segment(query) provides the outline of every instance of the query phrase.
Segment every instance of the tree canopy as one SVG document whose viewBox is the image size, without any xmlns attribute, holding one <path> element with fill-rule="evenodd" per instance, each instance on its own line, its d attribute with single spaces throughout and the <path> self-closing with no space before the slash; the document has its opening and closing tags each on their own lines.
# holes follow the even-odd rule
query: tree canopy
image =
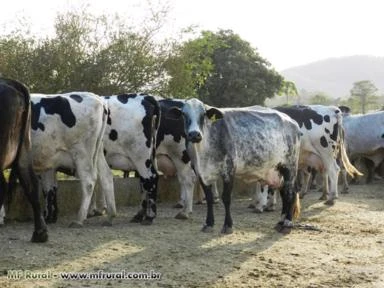
<svg viewBox="0 0 384 288">
<path fill-rule="evenodd" d="M 55 23 L 55 36 L 42 39 L 30 37 L 18 33 L 14 33 L 0 37 L 0 74 L 6 77 L 18 79 L 28 85 L 33 92 L 50 93 L 57 93 L 78 90 L 85 90 L 104 95 L 125 92 L 132 92 L 149 90 L 156 91 L 160 86 L 159 81 L 163 72 L 163 64 L 168 52 L 166 47 L 167 43 L 154 42 L 153 37 L 157 30 L 158 23 L 139 32 L 133 30 L 118 19 L 109 20 L 104 16 L 95 16 L 85 11 L 79 12 L 70 12 L 58 15 Z"/>
<path fill-rule="evenodd" d="M 209 31 L 202 31 L 200 37 L 189 41 L 180 46 L 178 52 L 172 59 L 173 63 L 177 63 L 181 69 L 170 70 L 168 71 L 171 77 L 170 84 L 171 90 L 177 97 L 198 97 L 208 104 L 222 107 L 245 106 L 259 104 L 263 104 L 265 99 L 272 97 L 280 90 L 283 83 L 283 77 L 270 67 L 270 63 L 259 55 L 256 49 L 252 48 L 250 44 L 232 31 L 230 30 L 220 30 L 216 33 Z"/>
<path fill-rule="evenodd" d="M 85 10 L 58 14 L 56 18 L 54 36 L 42 38 L 23 34 L 21 29 L 7 35 L 0 35 L 0 72 L 2 76 L 16 79 L 28 85 L 32 92 L 47 93 L 58 93 L 70 91 L 90 91 L 102 95 L 132 92 L 147 92 L 157 94 L 161 96 L 182 98 L 197 97 L 209 104 L 221 107 L 242 106 L 264 104 L 264 100 L 273 96 L 285 87 L 292 87 L 288 85 L 284 86 L 284 79 L 273 69 L 268 61 L 260 56 L 256 49 L 231 30 L 201 31 L 197 37 L 186 41 L 180 41 L 176 39 L 158 39 L 159 30 L 166 16 L 166 11 L 153 12 L 147 26 L 134 29 L 119 18 L 110 19 L 105 16 L 94 16 Z"/>
</svg>

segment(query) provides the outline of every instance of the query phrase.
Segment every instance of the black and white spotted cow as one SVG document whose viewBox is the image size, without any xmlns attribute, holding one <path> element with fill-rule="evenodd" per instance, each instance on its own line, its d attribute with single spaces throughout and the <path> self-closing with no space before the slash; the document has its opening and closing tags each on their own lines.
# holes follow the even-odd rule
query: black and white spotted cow
<svg viewBox="0 0 384 288">
<path fill-rule="evenodd" d="M 48 95 L 44 94 L 32 94 L 32 123 L 33 165 L 34 169 L 40 176 L 47 204 L 46 216 L 47 222 L 55 222 L 57 218 L 57 194 L 56 170 L 61 169 L 74 171 L 79 179 L 81 184 L 82 198 L 77 220 L 71 223 L 69 227 L 81 227 L 86 217 L 97 178 L 104 192 L 107 205 L 108 218 L 109 224 L 116 213 L 113 184 L 113 177 L 103 154 L 103 137 L 107 124 L 107 108 L 100 97 L 90 92 L 72 92 L 72 93 Z"/>
<path fill-rule="evenodd" d="M 160 99 L 158 100 L 161 110 L 161 119 L 159 128 L 157 134 L 157 143 L 156 156 L 158 168 L 165 176 L 176 176 L 179 182 L 181 191 L 182 210 L 176 216 L 177 219 L 187 219 L 192 212 L 194 187 L 196 182 L 196 176 L 192 169 L 190 159 L 186 150 L 186 139 L 185 135 L 184 122 L 182 118 L 176 119 L 170 119 L 167 117 L 168 109 L 176 107 L 180 108 L 184 105 L 184 100 L 170 99 Z"/>
<path fill-rule="evenodd" d="M 378 111 L 373 113 L 352 115 L 347 107 L 339 107 L 343 112 L 343 123 L 345 134 L 345 139 L 348 156 L 353 161 L 362 158 L 369 159 L 373 164 L 372 170 L 376 169 L 384 159 L 384 111 Z M 368 171 L 370 172 L 367 178 L 368 183 L 373 177 L 373 171 Z M 348 190 L 348 182 L 345 180 L 345 190 Z M 344 179 L 346 178 L 345 172 L 343 173 Z"/>
<path fill-rule="evenodd" d="M 310 105 L 306 106 L 300 106 L 280 107 L 274 108 L 288 115 L 298 123 L 302 133 L 299 163 L 299 170 L 308 171 L 308 167 L 315 169 L 323 174 L 323 179 L 329 179 L 329 185 L 327 181 L 323 181 L 325 185 L 323 199 L 328 198 L 325 204 L 332 205 L 338 196 L 338 177 L 340 169 L 337 163 L 337 156 L 340 154 L 341 161 L 349 174 L 353 176 L 361 174 L 350 162 L 345 149 L 343 133 L 343 120 L 341 110 L 335 106 Z M 304 180 L 304 195 L 310 179 Z M 311 175 L 307 172 L 307 176 Z"/>
<path fill-rule="evenodd" d="M 30 95 L 28 90 L 24 85 L 17 81 L 0 77 L 0 149 L 0 163 L 1 167 L 0 180 L 0 206 L 3 210 L 4 197 L 7 189 L 7 184 L 3 172 L 4 169 L 11 168 L 11 178 L 18 177 L 25 193 L 32 206 L 33 210 L 35 228 L 31 240 L 33 242 L 46 242 L 48 239 L 47 228 L 41 212 L 37 179 L 32 168 L 30 127 L 31 121 L 31 112 Z"/>
<path fill-rule="evenodd" d="M 261 181 L 275 188 L 279 188 L 283 201 L 282 218 L 278 225 L 280 231 L 291 228 L 293 224 L 293 217 L 299 210 L 299 198 L 294 191 L 294 186 L 297 170 L 300 140 L 298 124 L 284 114 L 272 109 L 257 107 L 222 109 L 207 106 L 197 99 L 189 99 L 179 108 L 170 109 L 168 113 L 169 117 L 177 119 L 184 116 L 185 128 L 187 139 L 187 152 L 191 159 L 194 170 L 204 190 L 207 203 L 207 213 L 206 222 L 203 231 L 207 232 L 212 230 L 214 222 L 212 186 L 221 176 L 223 180 L 223 189 L 222 198 L 225 209 L 225 218 L 222 233 L 232 233 L 232 219 L 230 210 L 231 194 L 235 176 L 249 183 Z"/>
<path fill-rule="evenodd" d="M 139 222 L 145 225 L 151 224 L 156 215 L 156 202 L 157 194 L 158 176 L 155 158 L 156 148 L 156 137 L 160 119 L 160 110 L 159 105 L 154 97 L 144 94 L 120 94 L 122 95 L 107 96 L 103 97 L 105 102 L 108 107 L 108 117 L 107 126 L 104 136 L 104 151 L 105 157 L 110 168 L 118 170 L 129 171 L 137 171 L 140 177 L 142 193 L 142 201 L 140 211 L 133 217 L 132 222 Z"/>
</svg>

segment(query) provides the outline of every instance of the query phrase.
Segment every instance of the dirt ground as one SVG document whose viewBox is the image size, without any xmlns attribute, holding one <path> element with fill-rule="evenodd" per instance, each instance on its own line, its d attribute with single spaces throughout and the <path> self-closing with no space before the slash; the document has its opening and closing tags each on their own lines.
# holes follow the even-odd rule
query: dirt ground
<svg viewBox="0 0 384 288">
<path fill-rule="evenodd" d="M 113 227 L 102 227 L 103 217 L 89 219 L 83 229 L 66 228 L 73 218 L 61 218 L 58 223 L 49 226 L 49 242 L 42 244 L 34 244 L 29 241 L 32 233 L 33 223 L 10 223 L 0 229 L 0 287 L 285 287 L 384 287 L 384 182 L 376 182 L 370 185 L 353 185 L 349 194 L 342 194 L 334 206 L 329 207 L 317 200 L 321 193 L 313 191 L 304 198 L 302 204 L 301 228 L 297 228 L 287 235 L 278 234 L 273 228 L 279 218 L 280 198 L 277 211 L 260 214 L 252 213 L 247 207 L 251 198 L 236 198 L 233 204 L 234 234 L 223 236 L 219 234 L 223 219 L 224 211 L 221 203 L 215 206 L 216 223 L 215 232 L 208 234 L 200 232 L 205 216 L 205 206 L 195 206 L 193 218 L 184 222 L 173 218 L 177 211 L 171 207 L 173 203 L 160 203 L 158 210 L 158 217 L 151 227 L 128 223 L 138 207 L 119 208 Z M 60 272 L 84 272 L 99 273 L 99 270 L 106 273 L 117 272 L 161 272 L 161 279 L 148 281 L 123 279 L 85 280 L 67 280 L 59 279 Z M 12 270 L 22 270 L 20 280 L 8 279 L 7 274 Z M 314 230 L 303 229 L 304 224 L 314 225 Z M 25 279 L 34 276 L 50 278 L 37 280 Z"/>
</svg>

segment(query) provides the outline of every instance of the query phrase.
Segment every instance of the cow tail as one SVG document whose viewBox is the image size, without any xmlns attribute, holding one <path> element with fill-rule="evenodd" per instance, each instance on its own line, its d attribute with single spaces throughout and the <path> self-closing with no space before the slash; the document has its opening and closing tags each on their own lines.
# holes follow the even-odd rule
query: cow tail
<svg viewBox="0 0 384 288">
<path fill-rule="evenodd" d="M 96 149 L 94 157 L 94 163 L 97 167 L 97 162 L 100 150 L 101 149 L 103 149 L 103 139 L 107 125 L 108 118 L 109 112 L 109 107 L 107 102 L 101 97 L 99 97 L 99 98 L 103 105 L 101 106 L 103 107 L 102 112 L 102 124 L 99 136 L 96 141 Z"/>
<path fill-rule="evenodd" d="M 14 190 L 16 186 L 17 180 L 20 176 L 19 175 L 19 161 L 21 150 L 23 145 L 27 145 L 32 146 L 31 140 L 30 133 L 26 124 L 30 123 L 31 115 L 31 101 L 29 92 L 28 88 L 24 85 L 16 81 L 10 80 L 7 81 L 11 81 L 13 86 L 17 88 L 15 89 L 22 94 L 24 98 L 24 110 L 22 116 L 22 125 L 20 133 L 19 141 L 15 159 L 11 166 L 11 170 L 8 182 L 8 188 L 7 186 L 8 194 L 8 204 L 10 204 L 12 200 L 12 195 Z M 29 143 L 25 143 L 25 137 L 28 136 L 29 133 L 28 142 Z M 34 168 L 30 167 L 28 168 L 31 170 Z M 32 157 L 29 154 L 28 157 Z M 7 206 L 10 207 L 10 205 Z"/>
<path fill-rule="evenodd" d="M 161 113 L 160 106 L 157 100 L 152 96 L 146 96 L 146 100 L 153 105 L 153 110 L 151 122 L 151 126 L 152 148 L 151 159 L 155 169 L 158 171 L 158 167 L 156 159 L 156 154 L 157 136 L 157 132 L 159 128 L 160 122 Z"/>
<path fill-rule="evenodd" d="M 299 194 L 300 193 L 296 193 L 295 198 L 296 198 L 294 203 L 293 208 L 292 215 L 294 220 L 298 219 L 301 213 L 301 206 Z"/>
<path fill-rule="evenodd" d="M 355 167 L 351 164 L 348 156 L 346 152 L 346 150 L 344 140 L 344 130 L 342 126 L 343 125 L 339 125 L 339 135 L 340 147 L 340 151 L 341 161 L 344 167 L 347 172 L 351 177 L 362 176 L 363 174 Z"/>
</svg>

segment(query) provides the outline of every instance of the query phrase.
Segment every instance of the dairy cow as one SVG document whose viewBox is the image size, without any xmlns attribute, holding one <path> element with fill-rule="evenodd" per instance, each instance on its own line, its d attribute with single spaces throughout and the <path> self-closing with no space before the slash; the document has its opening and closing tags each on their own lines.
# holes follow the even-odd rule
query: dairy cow
<svg viewBox="0 0 384 288">
<path fill-rule="evenodd" d="M 225 209 L 225 219 L 221 233 L 232 233 L 232 219 L 230 210 L 231 194 L 235 176 L 249 183 L 261 181 L 275 188 L 279 188 L 283 203 L 282 218 L 276 227 L 281 231 L 289 230 L 293 225 L 293 217 L 299 213 L 299 199 L 294 191 L 294 186 L 297 170 L 300 143 L 298 124 L 284 114 L 274 110 L 257 106 L 245 108 L 219 109 L 205 105 L 197 99 L 188 99 L 181 107 L 168 110 L 168 117 L 177 119 L 184 116 L 185 129 L 187 140 L 187 152 L 191 159 L 193 168 L 204 190 L 207 203 L 207 213 L 206 222 L 203 228 L 204 232 L 212 231 L 214 222 L 212 186 L 221 176 L 223 183 L 223 189 L 222 198 Z"/>
<path fill-rule="evenodd" d="M 157 102 L 154 97 L 144 94 L 136 94 L 132 93 L 100 97 L 105 105 L 107 113 L 107 123 L 103 136 L 103 153 L 110 168 L 118 170 L 129 171 L 137 171 L 140 178 L 142 197 L 141 208 L 131 221 L 143 224 L 151 224 L 156 215 L 156 204 L 158 177 L 154 157 L 156 149 L 156 136 L 160 118 L 160 110 Z M 53 178 L 48 175 L 43 181 L 45 186 L 55 188 L 55 182 L 51 182 Z M 48 211 L 54 210 L 57 205 L 55 199 L 47 198 L 48 207 Z M 95 196 L 92 202 L 90 214 L 98 214 Z M 99 202 L 104 206 L 105 199 L 104 198 L 105 189 L 101 188 L 100 193 Z"/>
<path fill-rule="evenodd" d="M 34 170 L 39 174 L 43 184 L 43 191 L 46 197 L 46 218 L 48 222 L 55 222 L 57 218 L 57 197 L 56 170 L 61 169 L 73 171 L 80 180 L 82 195 L 81 205 L 76 221 L 71 222 L 70 227 L 81 227 L 86 217 L 97 178 L 104 192 L 107 205 L 109 225 L 116 213 L 112 174 L 103 155 L 103 137 L 107 124 L 107 108 L 101 99 L 95 94 L 88 92 L 72 92 L 64 94 L 32 94 L 32 139 L 33 149 L 32 153 Z"/>
<path fill-rule="evenodd" d="M 274 108 L 288 115 L 298 123 L 302 133 L 299 163 L 299 168 L 306 172 L 312 170 L 307 168 L 313 168 L 322 173 L 324 179 L 329 179 L 329 185 L 327 180 L 324 181 L 325 189 L 322 199 L 328 200 L 324 203 L 331 205 L 338 196 L 338 177 L 340 168 L 336 161 L 339 154 L 340 159 L 347 172 L 353 176 L 361 174 L 350 162 L 345 149 L 343 133 L 343 122 L 341 110 L 335 106 L 309 105 L 307 106 L 300 106 L 280 107 Z M 304 185 L 304 193 L 309 188 L 305 187 L 309 184 L 309 176 Z M 307 172 L 307 177 L 311 174 Z"/>
<path fill-rule="evenodd" d="M 4 198 L 7 188 L 7 184 L 3 172 L 4 169 L 11 168 L 11 178 L 18 177 L 26 195 L 33 209 L 35 227 L 31 241 L 34 242 L 46 242 L 48 238 L 47 230 L 45 222 L 42 216 L 39 198 L 37 178 L 32 169 L 31 146 L 31 137 L 30 133 L 31 115 L 30 95 L 28 90 L 24 85 L 17 81 L 9 79 L 0 78 L 0 132 L 0 163 L 1 167 L 0 180 L 0 207 L 3 207 Z"/>
<path fill-rule="evenodd" d="M 369 159 L 373 164 L 373 170 L 377 168 L 384 159 L 384 111 L 378 111 L 373 113 L 352 115 L 348 107 L 343 106 L 339 108 L 343 111 L 343 123 L 345 134 L 345 139 L 348 155 L 352 161 L 362 158 Z M 368 175 L 367 181 L 371 182 L 373 175 Z M 348 184 L 345 180 L 345 190 L 348 190 Z"/>
<path fill-rule="evenodd" d="M 184 122 L 182 118 L 176 119 L 170 119 L 167 115 L 169 109 L 176 107 L 180 108 L 183 106 L 184 100 L 167 99 L 160 99 L 158 100 L 161 110 L 161 120 L 157 135 L 156 150 L 156 157 L 159 171 L 160 171 L 166 176 L 176 176 L 180 185 L 181 193 L 181 207 L 183 208 L 176 216 L 177 219 L 187 219 L 192 212 L 193 196 L 194 187 L 196 182 L 196 177 L 191 167 L 191 162 L 186 149 L 186 140 L 184 126 Z"/>
<path fill-rule="evenodd" d="M 122 95 L 107 96 L 103 97 L 105 102 L 108 107 L 108 117 L 107 126 L 104 136 L 104 151 L 105 157 L 110 168 L 125 171 L 137 171 L 140 177 L 142 196 L 141 208 L 131 221 L 140 223 L 146 225 L 152 224 L 153 220 L 156 216 L 156 205 L 158 178 L 155 156 L 156 152 L 156 138 L 157 132 L 160 122 L 160 111 L 159 104 L 153 96 L 142 94 L 120 94 Z"/>
</svg>

